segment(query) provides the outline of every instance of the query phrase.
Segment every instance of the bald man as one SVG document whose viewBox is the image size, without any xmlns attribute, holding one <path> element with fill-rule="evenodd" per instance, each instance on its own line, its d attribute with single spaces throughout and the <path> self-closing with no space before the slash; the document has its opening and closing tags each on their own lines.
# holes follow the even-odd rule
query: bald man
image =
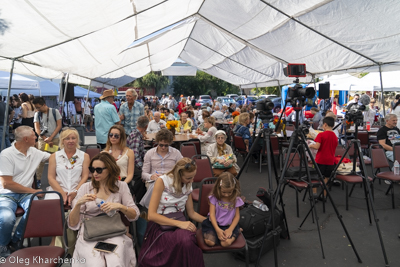
<svg viewBox="0 0 400 267">
<path fill-rule="evenodd" d="M 147 133 L 155 133 L 159 131 L 161 129 L 166 127 L 166 123 L 165 121 L 160 119 L 161 114 L 159 113 L 161 112 L 155 112 L 154 115 L 154 120 L 150 121 L 150 122 L 147 129 Z"/>
</svg>

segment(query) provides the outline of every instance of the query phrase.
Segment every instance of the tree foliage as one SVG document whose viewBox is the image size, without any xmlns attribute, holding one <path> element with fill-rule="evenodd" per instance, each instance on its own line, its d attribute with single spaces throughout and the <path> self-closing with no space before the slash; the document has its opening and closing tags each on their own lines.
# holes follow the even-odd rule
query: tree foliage
<svg viewBox="0 0 400 267">
<path fill-rule="evenodd" d="M 203 95 L 218 95 L 216 96 L 225 95 L 230 93 L 234 94 L 239 92 L 239 88 L 236 86 L 222 80 L 206 73 L 201 71 L 197 71 L 196 76 L 182 76 L 174 77 L 173 87 L 174 89 L 174 94 L 177 95 L 183 94 L 184 95 L 196 95 L 194 96 Z"/>
<path fill-rule="evenodd" d="M 161 72 L 151 72 L 142 77 L 137 79 L 131 83 L 126 85 L 126 86 L 130 87 L 141 88 L 154 88 L 156 93 L 161 89 L 165 88 L 169 85 L 169 81 L 168 77 L 164 76 L 161 75 Z"/>
</svg>

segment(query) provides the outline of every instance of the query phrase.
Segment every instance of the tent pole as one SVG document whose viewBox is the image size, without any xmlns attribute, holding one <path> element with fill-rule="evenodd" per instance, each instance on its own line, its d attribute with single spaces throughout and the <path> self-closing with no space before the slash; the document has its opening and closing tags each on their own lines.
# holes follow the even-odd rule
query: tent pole
<svg viewBox="0 0 400 267">
<path fill-rule="evenodd" d="M 278 81 L 278 85 L 280 94 L 280 97 L 282 97 L 282 91 L 279 79 Z"/>
<path fill-rule="evenodd" d="M 9 122 L 8 118 L 9 114 L 8 103 L 10 95 L 12 81 L 12 77 L 13 73 L 14 65 L 16 58 L 13 58 L 11 67 L 9 80 L 8 87 L 6 102 L 5 112 L 4 117 L 4 121 L 2 134 L 1 145 L 1 150 L 4 149 L 5 149 L 5 138 L 6 132 L 8 129 Z"/>
<path fill-rule="evenodd" d="M 382 75 L 381 64 L 379 64 L 379 70 L 380 78 L 381 92 L 382 102 L 381 100 L 383 111 L 384 116 L 386 116 L 385 108 L 384 97 L 383 84 L 382 79 Z"/>
<path fill-rule="evenodd" d="M 66 76 L 64 72 L 63 75 L 63 76 L 60 81 L 59 90 L 59 95 L 58 100 L 59 108 L 61 108 L 62 99 L 61 98 L 63 97 L 62 88 L 63 81 L 65 81 Z M 62 114 L 63 114 L 63 108 L 59 110 L 62 110 L 61 113 Z"/>
<path fill-rule="evenodd" d="M 67 90 L 68 85 L 69 73 L 67 73 L 66 76 L 65 81 L 65 85 L 63 97 L 62 106 L 62 112 L 65 113 L 65 102 Z M 67 104 L 67 108 L 65 117 L 68 122 L 68 106 Z"/>
</svg>

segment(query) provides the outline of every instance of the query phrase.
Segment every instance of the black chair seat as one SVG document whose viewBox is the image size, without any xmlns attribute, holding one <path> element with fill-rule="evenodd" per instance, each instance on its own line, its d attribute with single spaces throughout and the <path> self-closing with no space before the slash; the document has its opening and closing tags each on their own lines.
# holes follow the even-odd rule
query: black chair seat
<svg viewBox="0 0 400 267">
<path fill-rule="evenodd" d="M 52 267 L 58 266 L 59 265 L 57 261 L 58 257 L 63 260 L 65 249 L 59 247 L 53 246 L 38 246 L 36 247 L 30 247 L 18 250 L 11 254 L 9 258 L 13 257 L 16 259 L 17 257 L 21 259 L 30 259 L 29 266 Z M 9 263 L 8 261 L 0 266 L 4 267 L 26 266 L 25 260 L 20 263 L 16 261 L 13 263 Z M 45 259 L 55 259 L 55 261 L 53 262 L 46 263 Z M 42 258 L 42 261 L 38 260 Z M 33 259 L 38 259 L 36 260 Z"/>
<path fill-rule="evenodd" d="M 211 247 L 206 244 L 205 244 L 201 228 L 197 230 L 196 235 L 197 242 L 199 247 L 203 252 L 208 253 L 223 251 L 227 250 L 228 251 L 236 250 L 240 250 L 244 248 L 246 246 L 246 242 L 242 234 L 239 235 L 237 239 L 233 242 L 231 246 L 227 247 L 223 247 L 219 245 L 218 245 Z"/>
</svg>

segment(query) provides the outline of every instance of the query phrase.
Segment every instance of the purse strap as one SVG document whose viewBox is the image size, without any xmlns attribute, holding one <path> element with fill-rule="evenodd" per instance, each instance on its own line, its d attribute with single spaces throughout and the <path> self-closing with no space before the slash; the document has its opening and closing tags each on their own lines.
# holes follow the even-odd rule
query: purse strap
<svg viewBox="0 0 400 267">
<path fill-rule="evenodd" d="M 166 207 L 162 212 L 161 215 L 164 215 L 164 211 L 168 208 L 174 207 L 176 210 L 176 212 L 179 212 L 179 209 L 175 206 L 170 206 Z"/>
</svg>

